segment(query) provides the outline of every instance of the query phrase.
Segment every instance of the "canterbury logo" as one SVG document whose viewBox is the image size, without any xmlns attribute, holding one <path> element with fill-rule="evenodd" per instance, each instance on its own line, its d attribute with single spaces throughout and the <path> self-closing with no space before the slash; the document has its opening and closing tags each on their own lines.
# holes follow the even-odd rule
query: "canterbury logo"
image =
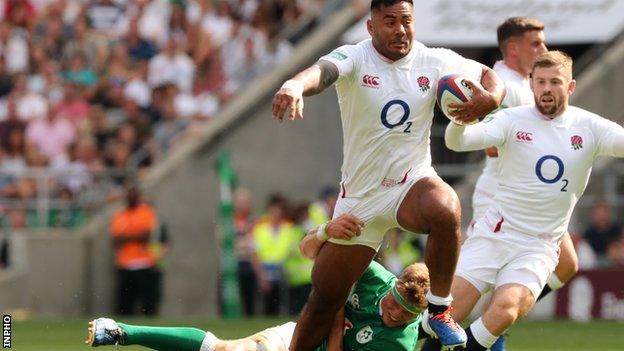
<svg viewBox="0 0 624 351">
<path fill-rule="evenodd" d="M 516 141 L 521 142 L 527 143 L 531 143 L 533 141 L 533 137 L 532 133 L 531 133 L 519 131 L 516 134 Z"/>
<path fill-rule="evenodd" d="M 376 76 L 368 75 L 364 75 L 362 80 L 364 86 L 373 87 L 379 87 L 381 83 L 380 82 L 380 78 Z"/>
</svg>

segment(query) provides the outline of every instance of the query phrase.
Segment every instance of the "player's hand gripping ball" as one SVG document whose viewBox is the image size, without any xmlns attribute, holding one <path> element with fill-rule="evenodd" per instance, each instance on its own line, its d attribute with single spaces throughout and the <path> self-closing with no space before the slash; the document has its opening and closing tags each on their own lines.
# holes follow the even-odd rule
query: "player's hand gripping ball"
<svg viewBox="0 0 624 351">
<path fill-rule="evenodd" d="M 436 93 L 436 98 L 438 105 L 446 117 L 455 123 L 463 125 L 466 124 L 473 124 L 478 122 L 478 119 L 468 123 L 456 120 L 450 113 L 454 109 L 448 106 L 450 104 L 460 104 L 469 101 L 472 97 L 472 91 L 470 87 L 466 82 L 467 77 L 457 74 L 450 74 L 440 78 L 438 82 Z"/>
</svg>

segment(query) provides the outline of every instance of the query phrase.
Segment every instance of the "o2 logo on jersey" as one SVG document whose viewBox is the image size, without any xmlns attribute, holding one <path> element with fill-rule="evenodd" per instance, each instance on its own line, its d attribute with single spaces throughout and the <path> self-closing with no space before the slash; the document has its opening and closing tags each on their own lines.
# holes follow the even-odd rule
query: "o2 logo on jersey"
<svg viewBox="0 0 624 351">
<path fill-rule="evenodd" d="M 409 117 L 410 113 L 410 108 L 408 104 L 404 101 L 396 99 L 398 100 L 392 100 L 386 104 L 383 108 L 381 112 L 381 121 L 384 126 L 389 129 L 392 129 L 396 127 L 401 126 L 405 124 L 403 131 L 405 133 L 411 133 L 412 121 L 407 121 Z M 403 113 L 402 117 L 396 122 L 390 121 L 388 119 L 388 112 L 392 107 L 402 109 Z"/>
<path fill-rule="evenodd" d="M 568 179 L 562 179 L 564 172 L 564 164 L 562 160 L 558 157 L 553 155 L 545 155 L 540 158 L 537 162 L 535 168 L 535 172 L 539 180 L 544 183 L 549 184 L 553 184 L 562 181 L 563 185 L 561 189 L 562 192 L 567 192 Z M 543 173 L 543 169 L 544 165 L 548 161 L 555 162 L 557 169 L 557 174 L 551 178 L 547 178 Z"/>
</svg>

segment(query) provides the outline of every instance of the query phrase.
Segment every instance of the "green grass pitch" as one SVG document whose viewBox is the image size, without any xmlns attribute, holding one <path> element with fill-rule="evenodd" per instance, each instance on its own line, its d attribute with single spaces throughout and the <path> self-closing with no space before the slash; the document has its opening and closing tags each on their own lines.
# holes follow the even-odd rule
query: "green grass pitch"
<svg viewBox="0 0 624 351">
<path fill-rule="evenodd" d="M 547 322 L 527 321 L 517 324 L 511 331 L 508 340 L 508 347 L 510 351 L 546 350 L 553 351 L 592 350 L 609 351 L 624 350 L 624 323 L 612 322 L 596 322 L 584 324 L 564 321 L 551 321 Z M 20 351 L 85 351 L 92 349 L 85 344 L 87 319 L 55 319 L 53 320 L 32 320 L 20 322 L 13 321 L 12 330 L 12 349 Z M 130 324 L 140 324 L 164 326 L 190 326 L 213 331 L 218 336 L 224 338 L 237 338 L 251 334 L 266 327 L 273 326 L 285 321 L 284 319 L 259 319 L 228 321 L 220 320 L 188 319 L 129 319 L 123 320 Z M 147 349 L 133 346 L 119 348 L 124 351 L 135 351 Z M 95 350 L 115 350 L 115 347 L 102 347 Z"/>
</svg>

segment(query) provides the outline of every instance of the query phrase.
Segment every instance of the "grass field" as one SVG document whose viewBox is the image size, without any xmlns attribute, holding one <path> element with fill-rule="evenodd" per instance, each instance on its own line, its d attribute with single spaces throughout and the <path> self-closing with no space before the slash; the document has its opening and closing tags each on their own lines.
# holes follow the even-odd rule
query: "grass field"
<svg viewBox="0 0 624 351">
<path fill-rule="evenodd" d="M 519 324 L 513 328 L 508 339 L 508 349 L 512 351 L 539 350 L 565 351 L 580 350 L 594 350 L 609 351 L 624 350 L 624 323 L 610 322 L 597 322 L 585 324 L 570 322 L 530 322 L 526 321 Z M 13 321 L 12 332 L 12 349 L 20 351 L 85 351 L 91 349 L 84 344 L 88 319 L 72 319 L 70 320 L 33 320 L 21 322 Z M 170 326 L 191 326 L 213 331 L 217 336 L 227 338 L 235 338 L 250 334 L 263 328 L 281 323 L 285 319 L 257 319 L 232 321 L 195 319 L 133 319 L 124 321 L 130 324 L 140 324 Z M 122 347 L 120 350 L 129 351 L 146 350 L 139 347 Z M 99 348 L 96 350 L 116 350 L 113 348 Z"/>
</svg>

